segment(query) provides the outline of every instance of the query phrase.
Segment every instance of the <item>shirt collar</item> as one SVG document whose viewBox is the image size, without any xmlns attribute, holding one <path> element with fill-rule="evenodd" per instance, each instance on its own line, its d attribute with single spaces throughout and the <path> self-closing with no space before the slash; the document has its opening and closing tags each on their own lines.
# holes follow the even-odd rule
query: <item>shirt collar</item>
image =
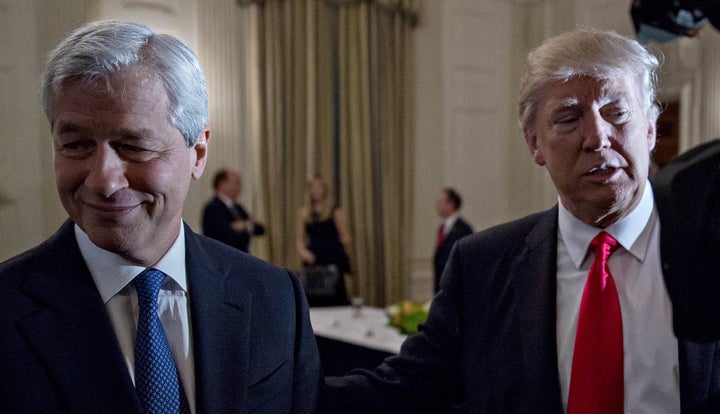
<svg viewBox="0 0 720 414">
<path fill-rule="evenodd" d="M 145 270 L 145 268 L 127 260 L 116 254 L 100 248 L 94 244 L 76 223 L 74 227 L 76 237 L 82 256 L 88 267 L 104 303 L 106 303 L 136 277 L 140 273 Z M 178 236 L 166 254 L 152 267 L 166 274 L 183 290 L 187 292 L 187 286 L 185 264 L 185 249 L 184 226 L 181 222 Z M 164 285 L 162 289 L 171 289 L 172 287 Z"/>
<path fill-rule="evenodd" d="M 567 246 L 568 253 L 576 267 L 580 268 L 587 253 L 588 247 L 593 238 L 601 231 L 605 231 L 618 241 L 620 245 L 640 260 L 644 260 L 647 251 L 650 232 L 657 219 L 657 214 L 654 207 L 653 194 L 651 186 L 648 180 L 642 197 L 636 208 L 620 221 L 604 229 L 600 229 L 586 224 L 575 217 L 559 201 L 559 228 L 560 236 Z"/>
<path fill-rule="evenodd" d="M 459 216 L 460 215 L 456 212 L 445 219 L 444 224 L 444 230 L 446 233 L 450 231 L 457 220 Z"/>
</svg>

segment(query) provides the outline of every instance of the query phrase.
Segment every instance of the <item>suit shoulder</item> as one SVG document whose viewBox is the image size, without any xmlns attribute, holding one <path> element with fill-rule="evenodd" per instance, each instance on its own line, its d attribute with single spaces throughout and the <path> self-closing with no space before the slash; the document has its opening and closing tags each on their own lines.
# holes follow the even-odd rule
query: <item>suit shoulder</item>
<svg viewBox="0 0 720 414">
<path fill-rule="evenodd" d="M 11 282 L 11 280 L 15 279 L 19 276 L 28 274 L 31 270 L 33 264 L 37 258 L 38 255 L 36 251 L 37 247 L 21 253 L 0 263 L 0 287 L 5 286 Z"/>
<path fill-rule="evenodd" d="M 460 249 L 465 250 L 483 249 L 485 251 L 497 251 L 519 243 L 523 243 L 527 237 L 535 228 L 540 220 L 552 214 L 552 210 L 532 214 L 516 220 L 494 226 L 478 232 L 464 238 L 458 243 Z"/>
<path fill-rule="evenodd" d="M 218 207 L 218 203 L 222 203 L 221 202 L 217 197 L 214 197 L 210 199 L 203 205 L 203 212 L 210 210 L 217 209 Z"/>
<path fill-rule="evenodd" d="M 243 275 L 243 277 L 265 281 L 277 280 L 277 278 L 286 278 L 289 271 L 285 269 L 267 262 L 214 239 L 193 232 L 190 240 L 189 238 L 187 248 L 191 248 L 198 249 L 200 254 L 206 262 L 211 264 L 216 267 L 219 272 L 229 275 Z"/>
<path fill-rule="evenodd" d="M 465 234 L 470 234 L 474 232 L 472 225 L 467 221 L 461 217 L 457 219 L 457 223 L 461 229 L 461 231 Z"/>
<path fill-rule="evenodd" d="M 10 280 L 16 279 L 29 273 L 40 266 L 51 266 L 56 265 L 60 260 L 64 263 L 69 260 L 69 255 L 79 251 L 76 246 L 73 236 L 71 239 L 73 222 L 68 221 L 54 234 L 40 244 L 4 261 L 0 265 L 0 285 L 10 283 Z"/>
</svg>

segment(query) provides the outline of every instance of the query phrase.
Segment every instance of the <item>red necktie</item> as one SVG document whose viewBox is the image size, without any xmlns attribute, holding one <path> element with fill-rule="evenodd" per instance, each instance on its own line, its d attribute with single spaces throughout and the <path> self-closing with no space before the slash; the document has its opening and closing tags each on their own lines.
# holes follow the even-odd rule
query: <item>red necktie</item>
<svg viewBox="0 0 720 414">
<path fill-rule="evenodd" d="M 439 229 L 438 234 L 437 244 L 438 246 L 441 245 L 444 240 L 445 236 L 445 233 L 444 224 L 442 224 Z"/>
<path fill-rule="evenodd" d="M 617 241 L 605 232 L 600 232 L 589 245 L 595 252 L 595 258 L 591 266 L 583 293 L 579 316 L 572 367 L 568 406 L 568 414 L 622 414 L 624 407 L 624 385 L 622 319 L 616 287 L 607 264 L 608 256 L 619 247 Z"/>
</svg>

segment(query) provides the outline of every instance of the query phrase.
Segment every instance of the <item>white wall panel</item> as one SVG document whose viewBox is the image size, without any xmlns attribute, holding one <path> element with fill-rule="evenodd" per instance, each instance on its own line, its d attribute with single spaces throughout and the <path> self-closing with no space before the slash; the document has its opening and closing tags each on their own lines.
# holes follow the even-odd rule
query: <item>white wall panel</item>
<svg viewBox="0 0 720 414">
<path fill-rule="evenodd" d="M 578 0 L 576 3 L 576 14 L 578 25 L 583 26 L 589 26 L 600 29 L 607 30 L 614 30 L 621 34 L 629 36 L 634 36 L 634 30 L 630 13 L 631 2 L 626 0 Z"/>
<path fill-rule="evenodd" d="M 512 174 L 507 136 L 513 133 L 507 130 L 508 120 L 512 115 L 512 106 L 510 100 L 511 83 L 508 75 L 511 65 L 510 49 L 512 36 L 511 6 L 508 2 L 492 1 L 479 2 L 455 0 L 444 3 L 442 24 L 448 29 L 442 44 L 444 114 L 445 126 L 444 136 L 445 146 L 444 175 L 446 184 L 457 188 L 464 198 L 462 213 L 478 229 L 507 220 L 508 210 L 499 206 L 507 206 L 509 190 L 506 179 Z"/>
<path fill-rule="evenodd" d="M 197 44 L 197 33 L 196 0 L 145 0 L 141 1 L 125 0 L 99 0 L 97 7 L 99 17 L 137 22 L 151 27 L 158 32 L 170 34 L 181 39 L 187 43 L 194 49 Z"/>
<path fill-rule="evenodd" d="M 0 43 L 0 123 L 3 133 L 3 144 L 0 148 L 0 236 L 0 261 L 40 242 L 44 236 L 42 229 L 43 219 L 40 162 L 41 133 L 34 116 L 37 112 L 39 95 L 35 61 L 36 51 L 34 9 L 35 1 L 0 1 L 0 36 L 4 39 Z"/>
<path fill-rule="evenodd" d="M 457 67 L 453 72 L 453 76 L 448 80 L 449 86 L 449 90 L 454 91 L 450 104 L 454 110 L 476 112 L 497 113 L 499 108 L 497 106 L 499 101 L 492 99 L 488 97 L 500 97 L 507 92 L 507 84 L 500 83 L 496 81 L 497 74 L 493 71 L 478 71 L 477 68 L 469 68 Z M 505 98 L 500 101 L 506 101 Z"/>
<path fill-rule="evenodd" d="M 429 299 L 433 288 L 432 273 L 432 256 L 437 233 L 437 218 L 434 207 L 440 188 L 445 180 L 442 175 L 444 160 L 444 149 L 442 131 L 444 127 L 441 92 L 441 35 L 441 11 L 442 2 L 422 0 L 419 6 L 420 23 L 412 32 L 413 61 L 411 65 L 414 69 L 411 74 L 413 82 L 410 87 L 413 98 L 412 118 L 413 150 L 413 222 L 410 239 L 410 280 L 407 292 L 410 298 L 421 299 Z"/>
</svg>

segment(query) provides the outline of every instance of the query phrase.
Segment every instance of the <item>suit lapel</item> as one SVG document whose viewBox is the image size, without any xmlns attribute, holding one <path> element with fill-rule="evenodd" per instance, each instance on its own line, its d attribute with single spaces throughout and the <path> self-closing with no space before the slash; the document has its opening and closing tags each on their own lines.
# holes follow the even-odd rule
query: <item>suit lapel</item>
<svg viewBox="0 0 720 414">
<path fill-rule="evenodd" d="M 523 355 L 528 391 L 528 412 L 561 412 L 562 407 L 559 381 L 556 336 L 556 281 L 557 207 L 543 214 L 538 222 L 526 239 L 525 250 L 513 267 L 512 273 L 515 277 L 515 291 L 524 296 L 518 303 L 517 316 L 520 321 Z"/>
<path fill-rule="evenodd" d="M 249 330 L 251 314 L 251 297 L 247 290 L 242 288 L 240 278 L 228 278 L 227 270 L 220 270 L 212 259 L 212 252 L 206 251 L 196 235 L 186 226 L 186 263 L 191 309 L 196 387 L 196 405 L 198 413 L 235 413 L 244 411 L 247 391 L 249 344 Z"/>
<path fill-rule="evenodd" d="M 58 394 L 68 407 L 70 412 L 139 412 L 139 406 L 131 379 L 119 348 L 113 328 L 96 287 L 78 249 L 73 232 L 73 223 L 67 222 L 45 246 L 40 257 L 35 261 L 36 265 L 23 286 L 25 293 L 43 308 L 33 315 L 18 322 L 18 327 L 28 345 L 43 363 L 51 382 L 55 383 Z"/>
</svg>

